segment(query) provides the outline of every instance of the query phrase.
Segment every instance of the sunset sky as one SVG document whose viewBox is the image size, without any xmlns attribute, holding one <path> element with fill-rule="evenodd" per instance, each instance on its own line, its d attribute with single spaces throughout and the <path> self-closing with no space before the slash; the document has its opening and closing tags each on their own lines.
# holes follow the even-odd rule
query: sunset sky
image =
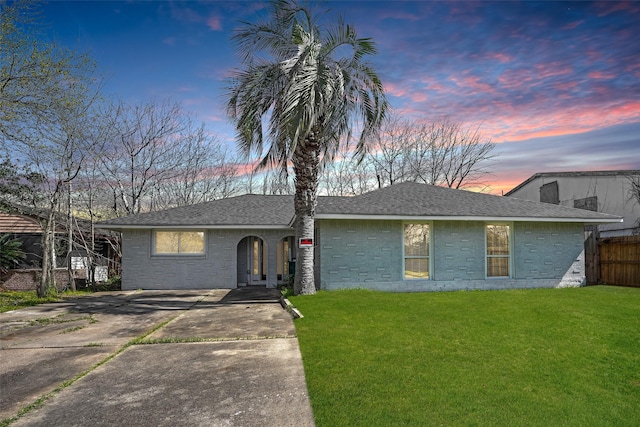
<svg viewBox="0 0 640 427">
<path fill-rule="evenodd" d="M 404 117 L 427 122 L 446 116 L 469 125 L 480 125 L 481 133 L 497 144 L 494 172 L 487 180 L 496 195 L 509 190 L 536 172 L 591 170 L 640 169 L 640 2 L 533 2 L 335 1 L 322 3 L 332 17 L 343 16 L 346 22 L 354 25 L 360 37 L 371 37 L 377 44 L 379 54 L 369 59 L 381 77 L 394 111 Z M 42 23 L 51 37 L 64 46 L 90 53 L 98 64 L 99 72 L 107 78 L 105 93 L 131 103 L 168 99 L 181 102 L 186 110 L 195 113 L 222 142 L 235 149 L 234 130 L 226 118 L 223 99 L 225 80 L 231 70 L 240 65 L 229 36 L 241 21 L 254 22 L 265 14 L 265 2 L 219 1 L 49 1 L 43 8 Z"/>
</svg>

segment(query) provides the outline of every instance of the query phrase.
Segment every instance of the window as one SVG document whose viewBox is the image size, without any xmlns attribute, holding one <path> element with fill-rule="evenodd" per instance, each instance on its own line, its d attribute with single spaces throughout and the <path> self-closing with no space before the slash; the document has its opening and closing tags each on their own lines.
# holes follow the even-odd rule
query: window
<svg viewBox="0 0 640 427">
<path fill-rule="evenodd" d="M 486 277 L 510 277 L 510 229 L 509 225 L 488 224 L 486 227 Z"/>
<path fill-rule="evenodd" d="M 430 236 L 428 224 L 404 224 L 404 272 L 405 279 L 429 279 L 429 266 L 430 262 L 429 251 L 429 246 Z"/>
<path fill-rule="evenodd" d="M 169 254 L 173 255 L 177 254 L 200 255 L 204 255 L 204 232 L 200 231 L 154 231 L 154 254 L 164 255 Z"/>
</svg>

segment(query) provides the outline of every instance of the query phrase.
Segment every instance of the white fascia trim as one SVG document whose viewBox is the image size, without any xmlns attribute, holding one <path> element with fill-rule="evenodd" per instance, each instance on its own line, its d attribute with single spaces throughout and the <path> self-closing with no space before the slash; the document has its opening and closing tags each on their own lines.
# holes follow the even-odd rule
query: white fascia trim
<svg viewBox="0 0 640 427">
<path fill-rule="evenodd" d="M 228 229 L 258 229 L 281 230 L 289 230 L 292 228 L 285 225 L 123 225 L 119 226 L 106 226 L 99 227 L 105 229 L 121 230 L 130 229 L 159 229 L 182 230 Z"/>
<path fill-rule="evenodd" d="M 604 223 L 619 223 L 623 222 L 623 218 L 601 219 L 569 218 L 537 217 L 505 217 L 483 216 L 415 216 L 383 215 L 333 214 L 320 214 L 315 216 L 316 219 L 331 219 L 382 220 L 420 221 L 446 220 L 463 221 L 490 221 L 513 222 L 546 222 L 581 223 L 593 223 L 597 224 Z"/>
</svg>

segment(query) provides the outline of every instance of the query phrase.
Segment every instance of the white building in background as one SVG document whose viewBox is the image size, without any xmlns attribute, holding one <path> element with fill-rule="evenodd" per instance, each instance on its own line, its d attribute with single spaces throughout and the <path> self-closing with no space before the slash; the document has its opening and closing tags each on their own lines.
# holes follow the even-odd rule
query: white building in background
<svg viewBox="0 0 640 427">
<path fill-rule="evenodd" d="M 616 171 L 551 172 L 537 173 L 504 195 L 509 197 L 542 202 L 583 209 L 616 215 L 625 218 L 622 223 L 603 224 L 598 226 L 601 237 L 607 237 L 626 236 L 640 233 L 640 204 L 637 198 L 632 193 L 632 180 L 638 182 L 640 178 L 640 170 L 620 170 Z"/>
</svg>

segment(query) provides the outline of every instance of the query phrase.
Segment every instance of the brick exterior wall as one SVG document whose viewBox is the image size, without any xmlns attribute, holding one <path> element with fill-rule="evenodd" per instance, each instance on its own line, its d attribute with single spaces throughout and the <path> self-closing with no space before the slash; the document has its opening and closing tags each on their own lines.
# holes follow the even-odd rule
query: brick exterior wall
<svg viewBox="0 0 640 427">
<path fill-rule="evenodd" d="M 317 222 L 317 232 L 320 249 L 316 253 L 316 259 L 320 266 L 320 289 L 335 289 L 343 287 L 358 286 L 365 287 L 369 284 L 384 282 L 384 283 L 397 281 L 403 276 L 402 244 L 401 223 L 394 221 L 362 221 L 322 220 Z"/>
<path fill-rule="evenodd" d="M 19 291 L 36 290 L 38 281 L 41 273 L 41 269 L 20 269 L 18 270 L 11 270 L 7 273 L 2 275 L 0 285 L 4 290 Z M 55 269 L 56 284 L 57 288 L 61 290 L 70 283 L 67 269 Z"/>
<path fill-rule="evenodd" d="M 485 278 L 485 223 L 480 221 L 435 221 L 431 223 L 432 245 L 430 250 L 431 262 L 431 278 L 427 280 L 405 280 L 403 276 L 403 226 L 401 221 L 365 221 L 323 220 L 318 222 L 321 274 L 320 289 L 363 288 L 390 291 L 440 291 L 579 286 L 584 285 L 584 237 L 581 224 L 519 222 L 512 224 L 512 277 L 508 279 L 496 278 Z"/>
<path fill-rule="evenodd" d="M 484 231 L 485 223 L 476 221 L 437 221 L 432 224 L 433 240 L 432 252 L 433 256 L 433 266 L 432 279 L 445 282 L 454 281 L 485 280 L 485 238 Z"/>
<path fill-rule="evenodd" d="M 485 279 L 485 223 L 480 221 L 431 221 L 431 278 L 427 280 L 405 280 L 403 269 L 403 222 L 387 220 L 318 220 L 316 240 L 316 286 L 321 289 L 365 288 L 389 291 L 437 291 L 575 286 L 584 285 L 584 261 L 582 224 L 516 222 L 512 224 L 512 279 Z M 123 234 L 122 289 L 193 289 L 234 288 L 246 279 L 241 277 L 246 268 L 246 248 L 237 247 L 244 237 L 253 236 L 262 237 L 267 248 L 268 262 L 267 286 L 276 286 L 277 244 L 282 238 L 293 235 L 293 230 L 253 230 L 213 229 L 206 232 L 206 253 L 202 256 L 153 256 L 151 252 L 152 238 L 151 230 L 126 230 Z"/>
<path fill-rule="evenodd" d="M 238 245 L 243 238 L 250 236 L 256 236 L 263 239 L 267 248 L 269 271 L 267 278 L 267 286 L 275 287 L 277 282 L 276 263 L 276 254 L 277 243 L 283 238 L 293 234 L 293 230 L 259 230 L 211 229 L 206 232 L 205 243 L 206 248 L 204 256 L 178 256 L 152 255 L 152 230 L 127 230 L 123 231 L 122 286 L 122 290 L 147 289 L 221 289 L 236 288 L 239 282 L 245 282 L 244 278 L 238 278 Z M 246 250 L 241 249 L 241 253 L 246 254 Z"/>
<path fill-rule="evenodd" d="M 545 279 L 563 280 L 567 282 L 560 285 L 569 285 L 573 282 L 578 285 L 583 284 L 585 274 L 584 263 L 584 233 L 582 224 L 550 223 L 514 223 L 514 240 L 515 278 L 528 280 Z"/>
</svg>

